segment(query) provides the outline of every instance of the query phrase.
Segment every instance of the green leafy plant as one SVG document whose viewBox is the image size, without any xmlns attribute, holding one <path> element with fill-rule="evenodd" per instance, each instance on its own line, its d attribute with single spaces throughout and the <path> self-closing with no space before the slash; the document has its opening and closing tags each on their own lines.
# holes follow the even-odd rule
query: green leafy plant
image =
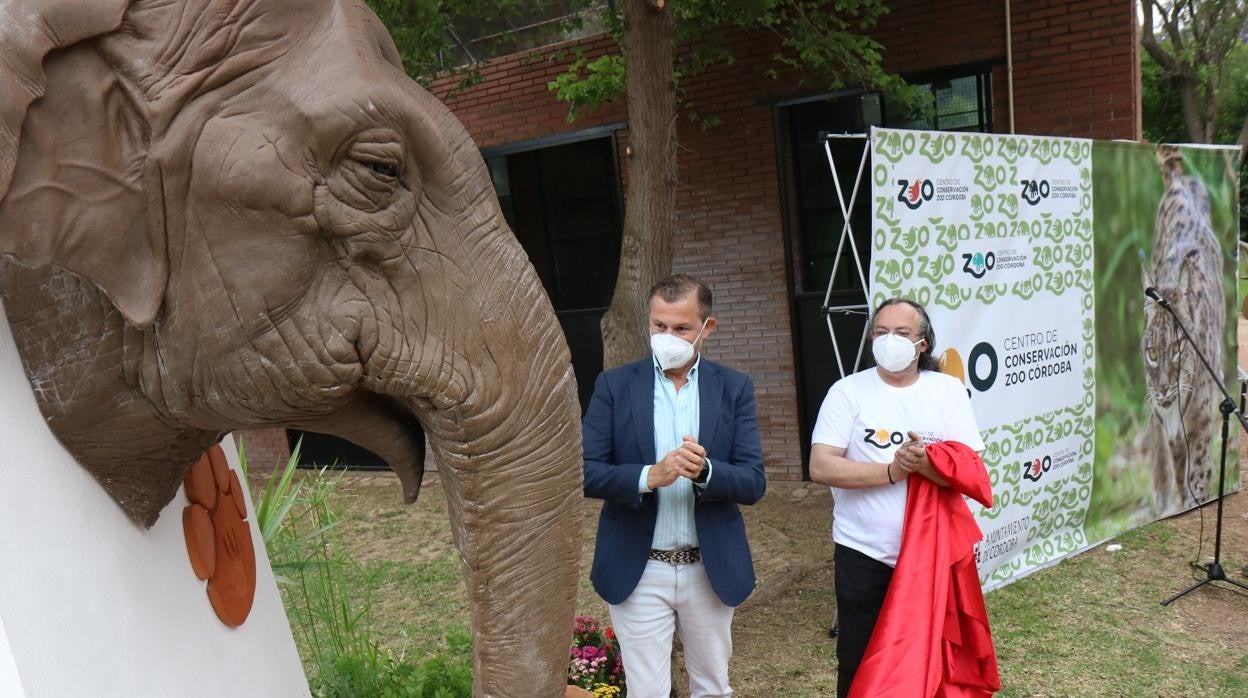
<svg viewBox="0 0 1248 698">
<path fill-rule="evenodd" d="M 454 629 L 448 635 L 446 648 L 418 662 L 390 657 L 380 671 L 359 657 L 343 656 L 322 664 L 313 685 L 313 695 L 325 698 L 344 698 L 360 696 L 376 696 L 380 698 L 458 698 L 472 694 L 472 682 L 471 638 L 463 629 Z"/>
<path fill-rule="evenodd" d="M 306 525 L 305 521 L 317 507 L 308 506 L 305 488 L 306 482 L 295 478 L 302 446 L 302 436 L 292 450 L 287 462 L 274 471 L 254 500 L 256 521 L 266 548 L 275 577 L 279 584 L 285 585 L 291 582 L 290 573 L 303 567 L 309 561 L 305 551 L 314 550 L 321 539 L 334 524 L 328 522 L 324 528 Z M 245 480 L 251 481 L 244 440 L 240 438 L 237 443 L 240 464 Z M 320 496 L 328 497 L 329 492 L 322 492 Z M 303 500 L 306 506 L 295 507 Z M 291 535 L 296 530 L 301 532 L 297 535 Z"/>
<path fill-rule="evenodd" d="M 352 698 L 359 696 L 386 698 L 455 698 L 472 694 L 471 638 L 461 626 L 454 626 L 447 634 L 446 645 L 431 656 L 415 660 L 396 656 L 380 646 L 373 624 L 375 595 L 381 571 L 363 567 L 343 543 L 338 530 L 342 514 L 333 502 L 343 474 L 324 467 L 302 478 L 297 475 L 301 444 L 299 440 L 285 465 L 276 469 L 255 499 L 256 519 L 277 578 L 296 642 L 310 671 L 309 684 L 314 695 L 326 698 Z M 245 446 L 240 438 L 238 447 L 240 463 L 245 477 L 250 481 Z"/>
<path fill-rule="evenodd" d="M 302 489 L 302 483 L 293 481 L 302 445 L 302 436 L 292 450 L 285 466 L 271 476 L 256 501 L 256 520 L 262 536 L 266 544 L 274 540 L 277 532 L 297 500 Z M 245 479 L 249 482 L 251 478 L 244 440 L 240 438 L 237 443 L 240 465 Z"/>
<path fill-rule="evenodd" d="M 624 60 L 622 54 L 606 54 L 591 60 L 586 59 L 578 47 L 575 59 L 565 72 L 561 73 L 548 83 L 547 88 L 556 94 L 559 99 L 571 105 L 566 119 L 568 123 L 573 123 L 578 109 L 596 109 L 604 103 L 615 100 L 624 92 L 625 86 Z"/>
</svg>

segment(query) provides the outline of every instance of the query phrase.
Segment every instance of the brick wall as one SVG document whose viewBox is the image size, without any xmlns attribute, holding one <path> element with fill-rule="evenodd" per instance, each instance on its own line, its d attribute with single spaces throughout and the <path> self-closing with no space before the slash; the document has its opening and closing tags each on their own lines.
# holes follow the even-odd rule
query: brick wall
<svg viewBox="0 0 1248 698">
<path fill-rule="evenodd" d="M 774 479 L 800 479 L 802 471 L 792 337 L 774 117 L 776 102 L 802 93 L 796 76 L 766 77 L 772 48 L 766 36 L 737 33 L 726 37 L 739 61 L 686 82 L 686 95 L 702 112 L 717 115 L 723 124 L 703 132 L 682 118 L 675 268 L 704 278 L 715 290 L 719 329 L 706 350 L 709 356 L 749 373 L 755 379 L 768 476 Z M 1133 1 L 1091 1 L 1025 0 L 1011 4 L 1016 132 L 1127 140 L 1140 138 L 1138 53 Z M 455 93 L 450 78 L 431 88 L 455 112 L 481 148 L 497 146 L 627 121 L 625 106 L 619 102 L 579 116 L 574 125 L 566 122 L 567 109 L 545 87 L 568 63 L 565 44 L 501 58 L 484 67 L 482 84 Z M 992 65 L 995 131 L 1009 131 L 1004 3 L 973 0 L 902 0 L 893 3 L 874 36 L 884 45 L 889 70 L 911 72 L 974 63 Z M 610 39 L 600 36 L 579 42 L 589 56 L 612 49 Z M 622 152 L 627 133 L 620 133 L 622 181 L 627 182 L 627 159 Z"/>
<path fill-rule="evenodd" d="M 1102 139 L 1116 138 L 1138 140 L 1142 133 L 1140 108 L 1139 49 L 1134 3 L 1085 0 L 1081 2 L 1024 2 L 1016 4 L 1012 18 L 1015 65 L 1016 125 L 1019 133 L 1036 133 Z"/>
<path fill-rule="evenodd" d="M 623 104 L 605 105 L 596 111 L 581 115 L 573 126 L 567 123 L 568 107 L 554 98 L 545 85 L 564 71 L 571 59 L 559 50 L 571 48 L 572 43 L 547 47 L 539 51 L 514 54 L 494 60 L 484 68 L 482 83 L 465 90 L 457 90 L 455 78 L 446 78 L 431 86 L 431 91 L 453 110 L 480 148 L 512 143 L 600 126 L 625 122 L 626 111 Z M 588 55 L 600 55 L 614 45 L 609 37 L 599 36 L 578 43 Z"/>
<path fill-rule="evenodd" d="M 237 431 L 233 433 L 236 443 L 240 440 L 244 443 L 248 462 L 249 470 L 253 473 L 269 473 L 276 467 L 285 465 L 290 455 L 290 450 L 285 429 L 258 429 L 256 430 Z"/>
<path fill-rule="evenodd" d="M 742 58 L 734 65 L 700 77 L 687 86 L 686 96 L 707 112 L 723 120 L 722 125 L 702 131 L 686 121 L 678 135 L 681 145 L 679 176 L 675 270 L 689 272 L 705 280 L 715 292 L 718 330 L 706 349 L 709 356 L 750 375 L 755 382 L 758 413 L 767 473 L 774 479 L 800 479 L 802 474 L 793 350 L 772 107 L 759 94 L 778 86 L 761 77 L 770 47 L 741 34 L 731 39 L 734 53 Z"/>
</svg>

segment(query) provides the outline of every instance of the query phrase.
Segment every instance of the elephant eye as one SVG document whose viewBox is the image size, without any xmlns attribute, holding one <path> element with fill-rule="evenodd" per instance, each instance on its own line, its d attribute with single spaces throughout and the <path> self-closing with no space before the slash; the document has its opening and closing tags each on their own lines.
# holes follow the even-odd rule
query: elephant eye
<svg viewBox="0 0 1248 698">
<path fill-rule="evenodd" d="M 361 179 L 359 183 L 370 189 L 377 188 L 390 190 L 403 175 L 403 148 L 397 141 L 387 139 L 369 140 L 361 139 L 354 143 L 347 152 L 347 160 Z"/>
<path fill-rule="evenodd" d="M 371 175 L 385 184 L 391 184 L 399 178 L 401 173 L 401 167 L 397 159 L 392 159 L 384 157 L 379 157 L 375 154 L 363 155 L 353 153 L 351 160 L 355 166 Z"/>
<path fill-rule="evenodd" d="M 379 162 L 368 162 L 367 165 L 374 173 L 387 178 L 394 178 L 398 176 L 397 167 L 391 163 Z"/>
</svg>

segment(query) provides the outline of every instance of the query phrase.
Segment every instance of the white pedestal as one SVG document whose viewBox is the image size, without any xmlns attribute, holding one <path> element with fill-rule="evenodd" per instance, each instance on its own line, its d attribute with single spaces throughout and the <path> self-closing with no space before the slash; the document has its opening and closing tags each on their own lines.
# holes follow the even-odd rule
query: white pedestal
<svg viewBox="0 0 1248 698">
<path fill-rule="evenodd" d="M 309 696 L 308 687 L 248 498 L 249 517 L 257 556 L 257 588 L 253 607 L 245 624 L 231 630 L 214 615 L 205 591 L 206 583 L 196 578 L 189 563 L 182 528 L 182 509 L 188 503 L 181 491 L 149 531 L 132 522 L 96 481 L 65 451 L 46 426 L 27 381 L 4 314 L 0 308 L 0 698 L 125 697 Z M 237 455 L 231 437 L 222 442 L 231 466 L 237 470 Z"/>
</svg>

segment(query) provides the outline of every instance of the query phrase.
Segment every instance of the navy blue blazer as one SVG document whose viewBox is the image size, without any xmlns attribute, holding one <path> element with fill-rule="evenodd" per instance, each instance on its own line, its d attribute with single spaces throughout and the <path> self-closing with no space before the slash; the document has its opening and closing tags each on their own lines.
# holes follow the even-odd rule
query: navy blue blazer
<svg viewBox="0 0 1248 698">
<path fill-rule="evenodd" d="M 638 483 L 643 466 L 655 463 L 654 422 L 654 391 L 655 369 L 652 357 L 601 373 L 583 420 L 584 495 L 604 500 L 600 516 L 591 579 L 598 594 L 611 605 L 623 602 L 634 591 L 647 563 L 657 516 L 657 494 L 638 494 Z M 694 517 L 703 563 L 714 591 L 725 604 L 736 607 L 752 592 L 756 580 L 742 516 L 737 505 L 756 503 L 765 493 L 765 480 L 761 445 L 758 431 L 753 383 L 748 376 L 701 358 L 698 383 L 700 405 L 699 442 L 706 449 L 713 471 L 705 489 L 695 484 Z"/>
</svg>

